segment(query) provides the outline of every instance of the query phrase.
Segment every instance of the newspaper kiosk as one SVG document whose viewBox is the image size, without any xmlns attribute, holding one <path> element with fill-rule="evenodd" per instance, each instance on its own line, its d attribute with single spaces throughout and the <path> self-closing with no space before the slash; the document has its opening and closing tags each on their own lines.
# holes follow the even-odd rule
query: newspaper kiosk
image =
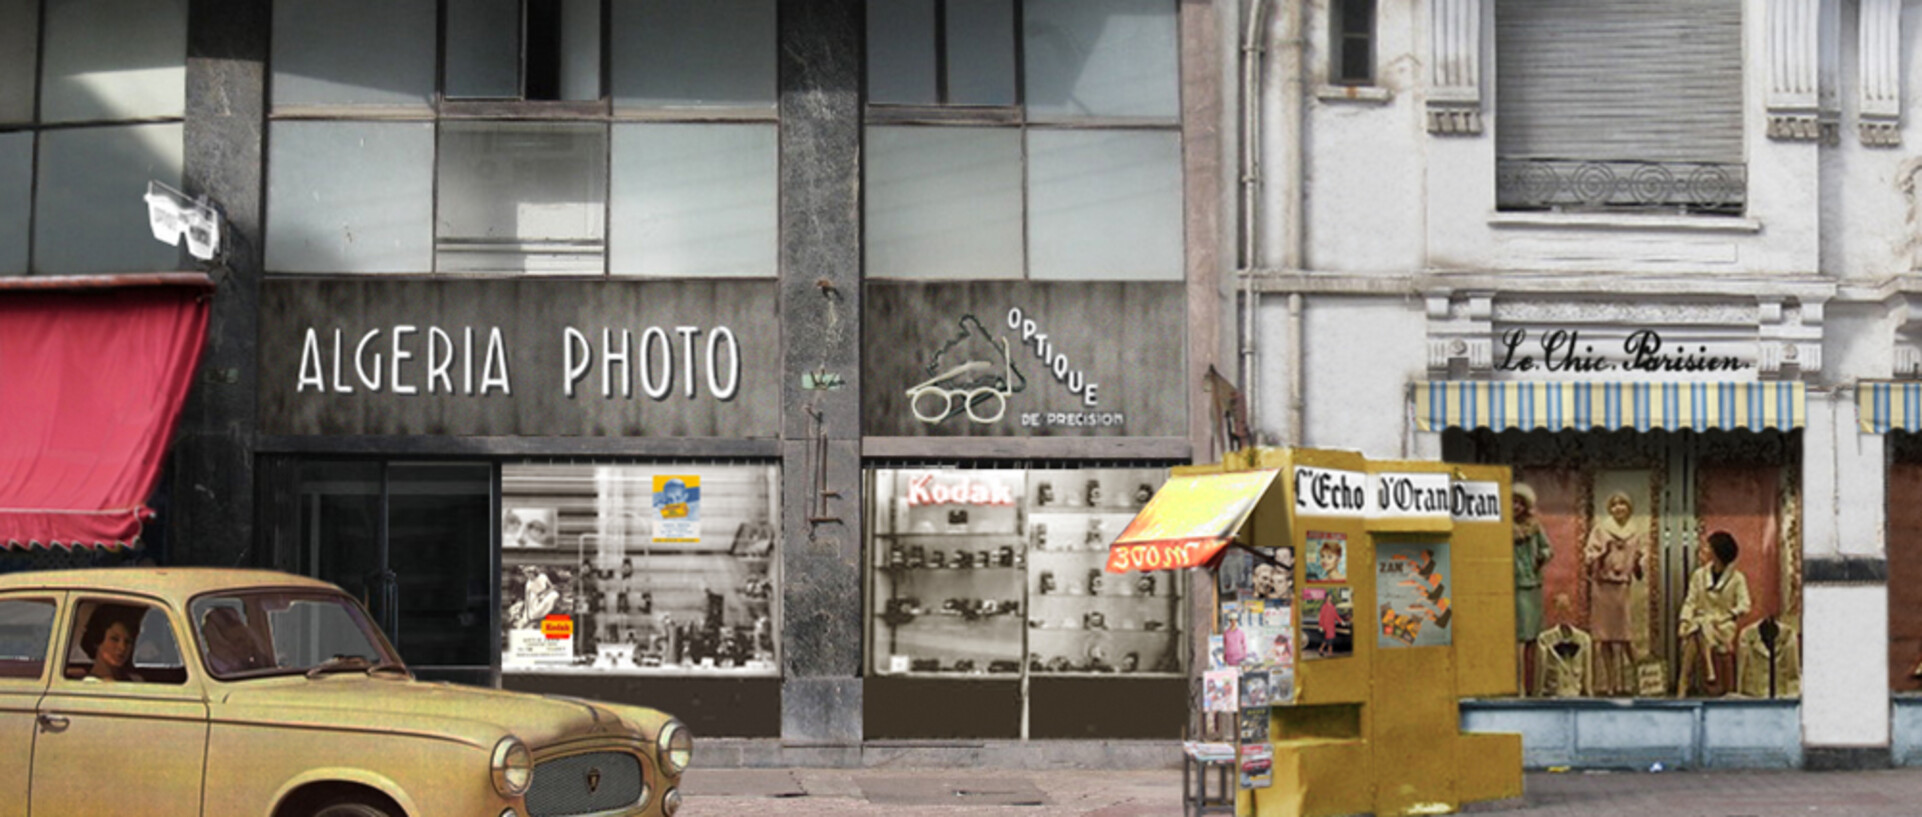
<svg viewBox="0 0 1922 817">
<path fill-rule="evenodd" d="M 1519 734 L 1461 733 L 1458 702 L 1465 697 L 1512 695 L 1516 690 L 1512 544 L 1509 532 L 1510 475 L 1507 467 L 1369 460 L 1355 452 L 1303 449 L 1252 449 L 1232 453 L 1220 464 L 1179 469 L 1111 546 L 1108 572 L 1210 568 L 1217 588 L 1206 660 L 1199 663 L 1189 767 L 1203 771 L 1233 757 L 1234 814 L 1264 817 L 1436 814 L 1458 810 L 1462 803 L 1520 797 L 1522 790 L 1522 748 Z M 1207 810 L 1210 798 L 1186 792 L 1190 814 Z"/>
</svg>

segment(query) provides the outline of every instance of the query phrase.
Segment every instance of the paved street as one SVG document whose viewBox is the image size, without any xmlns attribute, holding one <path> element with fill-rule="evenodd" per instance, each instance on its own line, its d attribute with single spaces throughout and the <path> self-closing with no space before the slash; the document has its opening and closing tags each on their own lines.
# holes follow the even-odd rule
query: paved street
<svg viewBox="0 0 1922 817">
<path fill-rule="evenodd" d="M 1054 770 L 1038 771 L 927 769 L 696 769 L 688 774 L 684 817 L 776 817 L 814 815 L 841 817 L 963 815 L 978 817 L 1035 817 L 1039 815 L 1076 815 L 1080 817 L 1158 817 L 1181 814 L 1179 770 L 1125 771 Z M 1866 772 L 1799 772 L 1529 773 L 1524 800 L 1473 807 L 1473 812 L 1554 817 L 1655 817 L 1779 817 L 1821 815 L 1912 817 L 1922 811 L 1922 769 Z"/>
</svg>

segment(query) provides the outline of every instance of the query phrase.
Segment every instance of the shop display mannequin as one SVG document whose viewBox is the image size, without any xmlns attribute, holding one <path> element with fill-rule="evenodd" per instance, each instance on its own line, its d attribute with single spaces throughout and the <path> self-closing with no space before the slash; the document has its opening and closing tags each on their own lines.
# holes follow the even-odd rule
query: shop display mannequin
<svg viewBox="0 0 1922 817">
<path fill-rule="evenodd" d="M 1542 630 L 1535 639 L 1537 654 L 1536 688 L 1539 695 L 1545 697 L 1583 697 L 1589 694 L 1593 641 L 1587 632 L 1566 623 L 1573 606 L 1566 593 L 1555 596 L 1556 611 L 1565 622 Z"/>
<path fill-rule="evenodd" d="M 1552 557 L 1552 547 L 1540 525 L 1536 513 L 1536 495 L 1531 486 L 1517 482 L 1512 488 L 1516 628 L 1518 684 L 1521 694 L 1526 695 L 1534 691 L 1529 683 L 1537 673 L 1529 673 L 1529 663 L 1536 636 L 1542 628 L 1542 568 Z"/>
<path fill-rule="evenodd" d="M 1605 697 L 1633 693 L 1630 612 L 1630 586 L 1643 575 L 1643 556 L 1648 536 L 1633 515 L 1633 504 L 1627 492 L 1615 491 L 1607 498 L 1607 516 L 1595 521 L 1583 550 L 1583 564 L 1589 578 L 1590 596 L 1589 628 L 1596 648 L 1594 694 Z"/>
<path fill-rule="evenodd" d="M 1734 652 L 1737 621 L 1752 608 L 1745 575 L 1733 565 L 1741 550 L 1732 535 L 1722 530 L 1709 535 L 1705 544 L 1702 564 L 1690 576 L 1687 593 L 1681 608 L 1678 632 L 1682 639 L 1679 672 L 1676 691 L 1677 697 L 1689 695 L 1693 688 L 1710 697 L 1725 695 L 1734 687 Z"/>
<path fill-rule="evenodd" d="M 1793 697 L 1799 695 L 1799 641 L 1795 626 L 1770 615 L 1743 629 L 1739 637 L 1736 651 L 1738 682 L 1737 691 L 1746 697 L 1767 698 Z"/>
</svg>

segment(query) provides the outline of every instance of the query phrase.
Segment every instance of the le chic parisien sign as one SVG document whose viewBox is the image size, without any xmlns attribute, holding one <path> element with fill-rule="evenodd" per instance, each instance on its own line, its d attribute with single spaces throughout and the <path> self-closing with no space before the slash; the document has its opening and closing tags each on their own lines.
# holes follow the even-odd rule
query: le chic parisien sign
<svg viewBox="0 0 1922 817">
<path fill-rule="evenodd" d="M 1296 515 L 1380 519 L 1451 519 L 1457 522 L 1499 522 L 1504 517 L 1499 483 L 1491 481 L 1457 481 L 1441 472 L 1393 472 L 1367 473 L 1296 465 L 1291 476 Z"/>
</svg>

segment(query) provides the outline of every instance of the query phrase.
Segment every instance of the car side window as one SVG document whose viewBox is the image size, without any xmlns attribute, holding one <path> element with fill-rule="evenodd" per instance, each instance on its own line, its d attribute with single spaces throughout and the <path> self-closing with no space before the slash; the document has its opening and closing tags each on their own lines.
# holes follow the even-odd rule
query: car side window
<svg viewBox="0 0 1922 817">
<path fill-rule="evenodd" d="M 156 606 L 141 603 L 88 599 L 76 605 L 74 625 L 68 647 L 65 674 L 68 679 L 105 683 L 119 682 L 183 684 L 187 674 L 166 611 Z"/>
<path fill-rule="evenodd" d="M 0 679 L 39 679 L 43 674 L 55 612 L 55 602 L 48 598 L 0 598 Z"/>
</svg>

